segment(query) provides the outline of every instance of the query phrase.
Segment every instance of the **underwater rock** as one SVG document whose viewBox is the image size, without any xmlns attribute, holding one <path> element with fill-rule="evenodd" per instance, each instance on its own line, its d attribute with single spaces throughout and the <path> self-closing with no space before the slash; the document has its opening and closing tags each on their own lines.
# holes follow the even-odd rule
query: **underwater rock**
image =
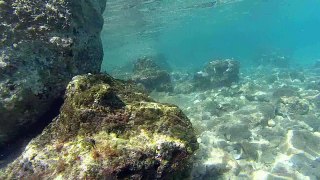
<svg viewBox="0 0 320 180">
<path fill-rule="evenodd" d="M 260 170 L 256 171 L 255 171 L 250 179 L 255 180 L 289 180 L 293 179 L 292 176 L 293 175 L 287 175 L 286 172 L 280 173 L 276 173 L 274 174 L 266 171 Z M 279 168 L 284 171 L 286 170 Z"/>
<path fill-rule="evenodd" d="M 287 141 L 286 147 L 288 154 L 297 154 L 301 153 L 305 154 L 310 158 L 315 159 L 319 158 L 320 150 L 320 143 L 319 145 L 320 140 L 320 136 L 319 132 L 314 133 L 302 130 L 289 130 L 287 134 Z"/>
<path fill-rule="evenodd" d="M 168 62 L 166 55 L 162 53 L 158 53 L 151 55 L 147 56 L 148 58 L 153 60 L 157 65 L 158 67 L 159 65 L 160 69 L 165 70 L 169 72 L 172 72 L 172 69 L 169 63 Z"/>
<path fill-rule="evenodd" d="M 297 121 L 300 121 L 305 123 L 311 128 L 312 128 L 313 131 L 317 131 L 320 132 L 320 117 L 318 117 L 314 114 L 307 114 L 309 115 L 304 115 L 296 116 Z"/>
<path fill-rule="evenodd" d="M 272 164 L 274 162 L 276 155 L 276 150 L 273 148 L 268 147 L 264 149 L 261 153 L 260 157 L 260 161 L 265 164 Z"/>
<path fill-rule="evenodd" d="M 115 65 L 112 67 L 108 66 L 106 69 L 102 69 L 102 73 L 103 72 L 107 73 L 118 79 L 126 80 L 130 80 L 132 77 L 134 69 L 138 63 L 136 62 L 128 61 L 123 64 L 119 66 L 115 66 Z M 167 71 L 168 72 L 172 72 L 172 70 L 169 64 L 166 59 L 165 55 L 164 55 L 160 53 L 158 54 L 157 54 L 145 56 L 142 58 L 140 59 L 150 59 L 153 63 L 156 66 L 152 68 L 154 68 Z M 143 69 L 139 69 L 142 71 L 143 71 Z M 171 78 L 173 81 L 172 75 Z"/>
<path fill-rule="evenodd" d="M 319 142 L 320 140 L 320 136 L 319 132 L 313 133 L 303 130 L 289 130 L 286 137 L 286 143 L 284 146 L 285 153 L 276 157 L 277 161 L 274 165 L 271 172 L 274 174 L 281 176 L 288 177 L 295 179 L 320 179 L 320 171 L 319 173 L 320 164 L 319 160 L 320 146 Z"/>
<path fill-rule="evenodd" d="M 313 90 L 317 90 L 320 91 L 320 81 L 312 81 L 314 82 L 309 82 L 309 83 L 306 88 L 307 89 Z"/>
<path fill-rule="evenodd" d="M 173 90 L 173 86 L 172 86 L 170 74 L 165 70 L 164 70 L 159 66 L 151 59 L 147 57 L 143 57 L 143 58 L 138 59 L 134 65 L 133 71 L 133 75 L 132 80 L 137 83 L 141 84 L 149 91 L 154 91 L 152 90 L 159 91 L 171 91 Z"/>
<path fill-rule="evenodd" d="M 220 135 L 229 141 L 239 141 L 248 139 L 251 137 L 251 133 L 249 130 L 249 126 L 246 124 L 235 123 L 230 125 L 225 125 L 223 126 L 219 129 Z"/>
<path fill-rule="evenodd" d="M 209 150 L 209 154 L 212 155 L 206 161 L 201 164 L 196 164 L 192 172 L 192 179 L 219 179 L 222 175 L 227 176 L 234 177 L 234 176 L 239 174 L 240 168 L 239 164 L 236 161 L 236 160 L 223 150 L 217 148 L 213 148 Z"/>
<path fill-rule="evenodd" d="M 6 168 L 2 178 L 27 179 L 34 177 L 42 179 L 52 178 L 63 179 L 171 179 L 175 178 L 180 179 L 187 176 L 192 165 L 191 158 L 198 145 L 191 123 L 178 107 L 171 105 L 157 103 L 141 92 L 133 85 L 127 82 L 114 79 L 107 75 L 86 75 L 74 77 L 67 87 L 66 97 L 59 116 L 36 138 L 31 141 L 21 156 Z"/>
<path fill-rule="evenodd" d="M 273 119 L 275 116 L 275 108 L 271 103 L 267 103 L 264 102 L 260 103 L 255 103 L 250 106 L 245 106 L 238 110 L 240 111 L 235 112 L 236 118 L 240 120 L 244 123 L 249 125 L 252 127 L 254 127 L 258 125 L 266 126 L 268 124 L 268 120 Z"/>
<path fill-rule="evenodd" d="M 303 153 L 299 153 L 292 156 L 291 157 L 289 162 L 293 165 L 294 168 L 292 168 L 300 173 L 302 177 L 303 176 L 308 177 L 303 179 L 312 179 L 317 180 L 315 179 L 320 179 L 320 171 L 319 173 L 320 165 L 320 161 L 316 159 L 310 158 L 307 154 Z"/>
<path fill-rule="evenodd" d="M 221 87 L 225 86 L 229 87 L 233 84 L 231 83 L 238 82 L 239 78 L 239 71 L 240 65 L 238 61 L 228 59 L 226 60 L 218 60 L 212 61 L 208 64 L 205 67 L 203 71 L 200 71 L 195 74 L 193 79 L 194 83 L 194 88 L 200 90 L 205 90 L 217 87 Z"/>
<path fill-rule="evenodd" d="M 287 97 L 290 97 L 299 96 L 299 93 L 297 88 L 289 86 L 285 86 L 280 88 L 279 88 L 274 91 L 272 95 L 274 99 L 275 98 L 277 99 L 285 96 Z"/>
<path fill-rule="evenodd" d="M 279 115 L 286 117 L 286 116 L 293 115 L 304 115 L 308 113 L 310 109 L 311 104 L 305 99 L 301 99 L 297 97 L 281 97 L 276 108 L 276 114 Z"/>
<path fill-rule="evenodd" d="M 257 149 L 258 149 L 256 144 L 250 143 L 245 141 L 241 143 L 242 153 L 242 154 L 241 158 L 251 159 L 256 161 L 258 158 L 259 157 Z"/>
<path fill-rule="evenodd" d="M 61 0 L 57 1 L 51 0 L 46 1 L 26 0 L 22 1 L 14 0 L 0 2 L 0 101 L 0 146 L 5 142 L 13 139 L 22 127 L 26 128 L 31 124 L 38 120 L 40 116 L 50 109 L 53 101 L 61 96 L 67 84 L 74 75 L 92 72 L 99 72 L 103 56 L 102 46 L 100 38 L 100 34 L 103 24 L 103 19 L 101 15 L 104 10 L 106 4 L 106 0 L 95 0 L 81 1 Z"/>
</svg>

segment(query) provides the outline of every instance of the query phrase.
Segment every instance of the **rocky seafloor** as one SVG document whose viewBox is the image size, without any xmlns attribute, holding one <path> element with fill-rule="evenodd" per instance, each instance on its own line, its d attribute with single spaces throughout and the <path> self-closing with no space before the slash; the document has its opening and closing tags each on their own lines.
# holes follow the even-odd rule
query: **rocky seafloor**
<svg viewBox="0 0 320 180">
<path fill-rule="evenodd" d="M 179 106 L 191 121 L 195 129 L 200 147 L 195 155 L 196 159 L 191 179 L 308 179 L 315 180 L 320 178 L 320 80 L 320 71 L 319 66 L 301 67 L 279 66 L 274 62 L 265 64 L 259 67 L 239 68 L 239 64 L 232 60 L 219 60 L 208 63 L 203 70 L 193 73 L 183 71 L 170 71 L 173 90 L 169 92 L 152 91 L 150 96 L 159 102 L 175 104 Z M 115 76 L 130 79 L 130 73 L 123 74 L 115 72 Z"/>
<path fill-rule="evenodd" d="M 320 178 L 320 80 L 319 82 L 320 72 L 317 68 L 302 69 L 278 68 L 264 68 L 242 69 L 239 83 L 234 83 L 229 87 L 223 87 L 199 91 L 186 91 L 190 85 L 190 81 L 186 81 L 191 76 L 187 73 L 173 72 L 175 88 L 174 93 L 154 92 L 150 96 L 161 102 L 177 104 L 190 119 L 196 131 L 200 148 L 196 153 L 196 161 L 192 175 L 193 179 L 310 179 L 315 180 Z"/>
<path fill-rule="evenodd" d="M 169 72 L 146 57 L 137 61 L 140 72 L 133 71 L 134 75 L 124 71 L 113 76 L 126 77 L 129 81 L 116 80 L 107 75 L 87 75 L 74 77 L 67 87 L 64 103 L 59 114 L 47 128 L 37 137 L 32 140 L 20 156 L 0 172 L 0 179 L 28 179 L 36 178 L 53 179 L 57 178 L 68 179 L 191 179 L 209 180 L 214 179 L 307 179 L 316 180 L 320 178 L 320 79 L 320 68 L 316 66 L 308 68 L 270 67 L 240 68 L 238 61 L 228 59 L 209 62 L 202 71 L 191 73 L 176 71 Z M 168 89 L 158 88 L 153 81 L 164 87 L 172 87 Z M 150 92 L 149 96 L 143 89 Z"/>
<path fill-rule="evenodd" d="M 0 179 L 171 179 L 320 179 L 320 119 L 319 115 L 320 101 L 320 61 L 314 68 L 290 68 L 287 57 L 275 55 L 262 57 L 257 63 L 268 68 L 240 69 L 240 63 L 232 59 L 212 61 L 207 64 L 204 69 L 193 74 L 166 70 L 166 64 L 159 65 L 148 57 L 141 58 L 135 63 L 132 75 L 123 70 L 118 71 L 130 81 L 122 81 L 99 73 L 103 55 L 100 34 L 103 23 L 102 13 L 105 8 L 105 0 L 88 0 L 84 1 L 64 0 L 37 1 L 33 0 L 8 0 L 0 2 L 0 104 Z M 19 147 L 12 146 L 26 144 L 25 148 L 12 155 L 8 152 Z M 268 66 L 275 63 L 278 68 Z"/>
</svg>

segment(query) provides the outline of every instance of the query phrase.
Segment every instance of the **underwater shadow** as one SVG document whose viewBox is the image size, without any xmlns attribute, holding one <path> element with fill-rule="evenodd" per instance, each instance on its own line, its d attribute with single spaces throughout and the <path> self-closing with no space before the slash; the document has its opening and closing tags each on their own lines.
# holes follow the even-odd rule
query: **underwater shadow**
<svg viewBox="0 0 320 180">
<path fill-rule="evenodd" d="M 20 136 L 16 137 L 15 139 L 11 141 L 6 143 L 6 145 L 2 146 L 0 146 L 0 169 L 4 168 L 20 156 L 29 142 L 38 135 L 41 134 L 45 127 L 47 127 L 52 121 L 55 117 L 59 115 L 60 109 L 64 101 L 63 97 L 56 99 L 52 104 L 50 110 L 43 115 L 33 124 L 29 126 L 29 128 L 22 129 L 18 130 L 20 131 Z"/>
</svg>

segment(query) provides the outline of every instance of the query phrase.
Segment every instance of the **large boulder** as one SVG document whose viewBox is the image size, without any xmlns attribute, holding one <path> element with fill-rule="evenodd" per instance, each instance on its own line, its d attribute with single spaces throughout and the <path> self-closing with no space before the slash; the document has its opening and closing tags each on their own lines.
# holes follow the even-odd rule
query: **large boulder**
<svg viewBox="0 0 320 180">
<path fill-rule="evenodd" d="M 233 82 L 234 83 L 238 82 L 239 78 L 239 70 L 240 66 L 239 62 L 234 60 L 228 59 L 224 60 L 218 60 L 212 61 L 206 65 L 204 69 L 200 71 L 195 74 L 193 79 L 194 83 L 194 88 L 197 89 L 201 90 L 205 90 L 213 88 L 227 86 L 225 87 L 231 86 Z"/>
<path fill-rule="evenodd" d="M 145 90 L 151 91 L 155 90 L 156 91 L 172 91 L 173 89 L 170 74 L 160 66 L 152 59 L 148 57 L 144 57 L 139 59 L 135 62 L 133 69 L 133 73 L 132 80 L 137 83 L 141 84 L 147 89 Z"/>
<path fill-rule="evenodd" d="M 0 147 L 5 142 L 13 138 L 21 129 L 39 120 L 39 117 L 51 108 L 53 101 L 62 95 L 67 84 L 74 75 L 91 72 L 99 72 L 103 56 L 102 46 L 100 38 L 100 34 L 103 24 L 103 19 L 101 15 L 105 8 L 106 0 L 89 0 L 85 1 L 71 0 L 46 0 L 42 1 L 32 0 L 0 0 L 0 113 Z"/>
<path fill-rule="evenodd" d="M 157 103 L 141 92 L 133 85 L 122 81 L 116 80 L 107 75 L 86 75 L 82 76 L 76 76 L 67 88 L 66 97 L 59 116 L 36 138 L 30 142 L 21 156 L 0 173 L 0 179 L 33 179 L 37 178 L 44 179 L 138 179 L 182 179 L 189 175 L 191 164 L 191 158 L 198 145 L 191 123 L 179 108 L 172 105 Z"/>
</svg>

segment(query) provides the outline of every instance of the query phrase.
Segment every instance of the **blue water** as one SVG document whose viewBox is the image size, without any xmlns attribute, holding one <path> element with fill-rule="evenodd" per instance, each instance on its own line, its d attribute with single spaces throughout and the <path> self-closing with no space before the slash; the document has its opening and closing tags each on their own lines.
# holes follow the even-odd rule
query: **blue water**
<svg viewBox="0 0 320 180">
<path fill-rule="evenodd" d="M 249 66 L 259 57 L 264 54 L 276 53 L 290 58 L 290 63 L 306 65 L 312 64 L 315 60 L 320 59 L 320 12 L 320 0 L 254 0 L 232 1 L 228 3 L 219 3 L 215 4 L 209 1 L 145 1 L 139 0 L 127 2 L 111 0 L 108 3 L 105 15 L 106 22 L 102 35 L 104 46 L 104 57 L 103 70 L 117 66 L 121 66 L 142 56 L 159 54 L 163 55 L 172 67 L 180 69 L 194 67 L 199 67 L 211 60 L 221 58 L 233 58 L 239 60 L 243 66 Z"/>
<path fill-rule="evenodd" d="M 216 179 L 218 175 L 226 179 L 320 179 L 320 68 L 320 0 L 108 0 L 104 17 L 105 23 L 101 34 L 104 50 L 104 59 L 101 70 L 109 73 L 118 78 L 132 75 L 129 68 L 120 68 L 130 65 L 143 56 L 153 56 L 167 63 L 173 71 L 169 71 L 170 78 L 162 77 L 164 71 L 155 69 L 160 75 L 150 78 L 143 75 L 129 78 L 136 82 L 147 80 L 145 84 L 159 84 L 172 85 L 172 91 L 169 87 L 163 92 L 156 92 L 156 87 L 150 90 L 149 96 L 159 102 L 177 105 L 190 120 L 195 131 L 200 149 L 194 154 L 191 178 L 197 180 Z M 216 70 L 222 72 L 218 85 L 205 86 L 215 81 L 203 68 L 208 62 L 219 59 L 235 59 L 241 63 L 239 76 L 236 62 L 227 61 L 229 67 Z M 23 144 L 33 137 L 33 133 L 11 145 L 0 153 L 0 169 L 21 153 Z M 281 64 L 277 67 L 270 66 L 264 67 L 257 63 L 263 56 L 272 59 L 272 56 L 288 58 L 288 67 Z M 224 80 L 231 70 L 237 75 Z M 48 119 L 52 119 L 58 112 L 53 112 Z M 42 123 L 34 125 L 42 130 Z M 215 73 L 217 65 L 210 70 Z M 57 111 L 62 102 L 57 102 Z M 318 61 L 318 67 L 312 66 Z M 94 172 L 98 168 L 92 165 Z M 91 166 L 82 166 L 88 170 Z M 76 159 L 88 161 L 80 158 Z"/>
</svg>

